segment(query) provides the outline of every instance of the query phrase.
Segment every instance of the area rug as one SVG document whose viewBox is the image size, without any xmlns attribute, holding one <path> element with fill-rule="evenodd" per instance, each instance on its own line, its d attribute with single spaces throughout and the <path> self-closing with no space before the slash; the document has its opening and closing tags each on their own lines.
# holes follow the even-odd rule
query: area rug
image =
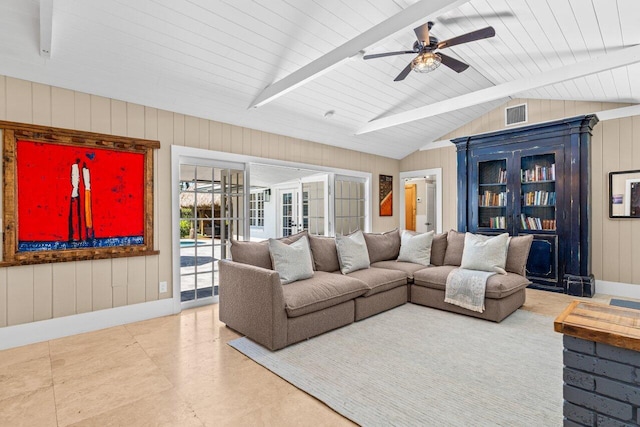
<svg viewBox="0 0 640 427">
<path fill-rule="evenodd" d="M 432 425 L 437 426 L 557 426 L 562 425 L 562 336 L 553 331 L 553 318 L 518 310 L 500 324 L 410 304 L 405 305 L 275 352 L 270 351 L 246 338 L 229 341 L 231 346 L 300 389 L 320 400 L 342 415 L 363 426 L 393 425 L 398 426 Z"/>
<path fill-rule="evenodd" d="M 618 299 L 611 299 L 610 301 L 610 305 L 622 307 L 627 308 L 637 309 L 640 310 L 640 302 Z"/>
</svg>

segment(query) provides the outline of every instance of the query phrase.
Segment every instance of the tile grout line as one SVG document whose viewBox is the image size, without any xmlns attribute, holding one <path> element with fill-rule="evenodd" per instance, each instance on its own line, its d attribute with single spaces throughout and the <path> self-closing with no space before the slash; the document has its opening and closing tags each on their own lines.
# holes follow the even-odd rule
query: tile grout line
<svg viewBox="0 0 640 427">
<path fill-rule="evenodd" d="M 51 377 L 51 384 L 53 395 L 54 403 L 54 407 L 56 419 L 56 426 L 59 426 L 58 412 L 58 408 L 56 396 L 56 392 L 53 375 L 53 366 L 51 352 L 50 343 L 50 339 L 48 342 L 47 340 L 47 345 L 49 356 L 50 367 Z"/>
</svg>

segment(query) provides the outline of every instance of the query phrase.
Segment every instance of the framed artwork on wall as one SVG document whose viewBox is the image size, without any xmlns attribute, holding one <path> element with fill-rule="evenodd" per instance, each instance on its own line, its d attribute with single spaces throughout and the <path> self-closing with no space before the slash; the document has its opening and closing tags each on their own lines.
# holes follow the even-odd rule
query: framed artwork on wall
<svg viewBox="0 0 640 427">
<path fill-rule="evenodd" d="M 393 201 L 392 197 L 393 181 L 393 176 L 385 175 L 380 174 L 379 177 L 379 216 L 393 216 Z"/>
<path fill-rule="evenodd" d="M 153 249 L 153 150 L 160 147 L 159 141 L 154 141 L 0 121 L 0 129 L 3 135 L 3 204 L 4 240 L 2 266 L 158 254 Z"/>
</svg>

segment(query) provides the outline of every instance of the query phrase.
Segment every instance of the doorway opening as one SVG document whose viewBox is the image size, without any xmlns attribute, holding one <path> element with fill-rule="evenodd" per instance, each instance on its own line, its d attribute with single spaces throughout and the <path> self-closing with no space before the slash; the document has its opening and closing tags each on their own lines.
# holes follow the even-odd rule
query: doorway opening
<svg viewBox="0 0 640 427">
<path fill-rule="evenodd" d="M 405 188 L 401 192 L 400 209 L 401 207 L 400 223 L 401 228 L 421 233 L 432 231 L 442 233 L 442 196 L 441 169 L 430 169 L 421 171 L 403 172 L 400 173 L 400 178 Z"/>
</svg>

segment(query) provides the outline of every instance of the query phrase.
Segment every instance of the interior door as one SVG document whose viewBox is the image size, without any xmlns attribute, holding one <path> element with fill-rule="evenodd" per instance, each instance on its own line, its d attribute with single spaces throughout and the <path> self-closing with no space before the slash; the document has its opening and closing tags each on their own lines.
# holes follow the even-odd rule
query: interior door
<svg viewBox="0 0 640 427">
<path fill-rule="evenodd" d="M 405 184 L 405 226 L 407 230 L 416 231 L 416 194 L 417 184 Z"/>
</svg>

